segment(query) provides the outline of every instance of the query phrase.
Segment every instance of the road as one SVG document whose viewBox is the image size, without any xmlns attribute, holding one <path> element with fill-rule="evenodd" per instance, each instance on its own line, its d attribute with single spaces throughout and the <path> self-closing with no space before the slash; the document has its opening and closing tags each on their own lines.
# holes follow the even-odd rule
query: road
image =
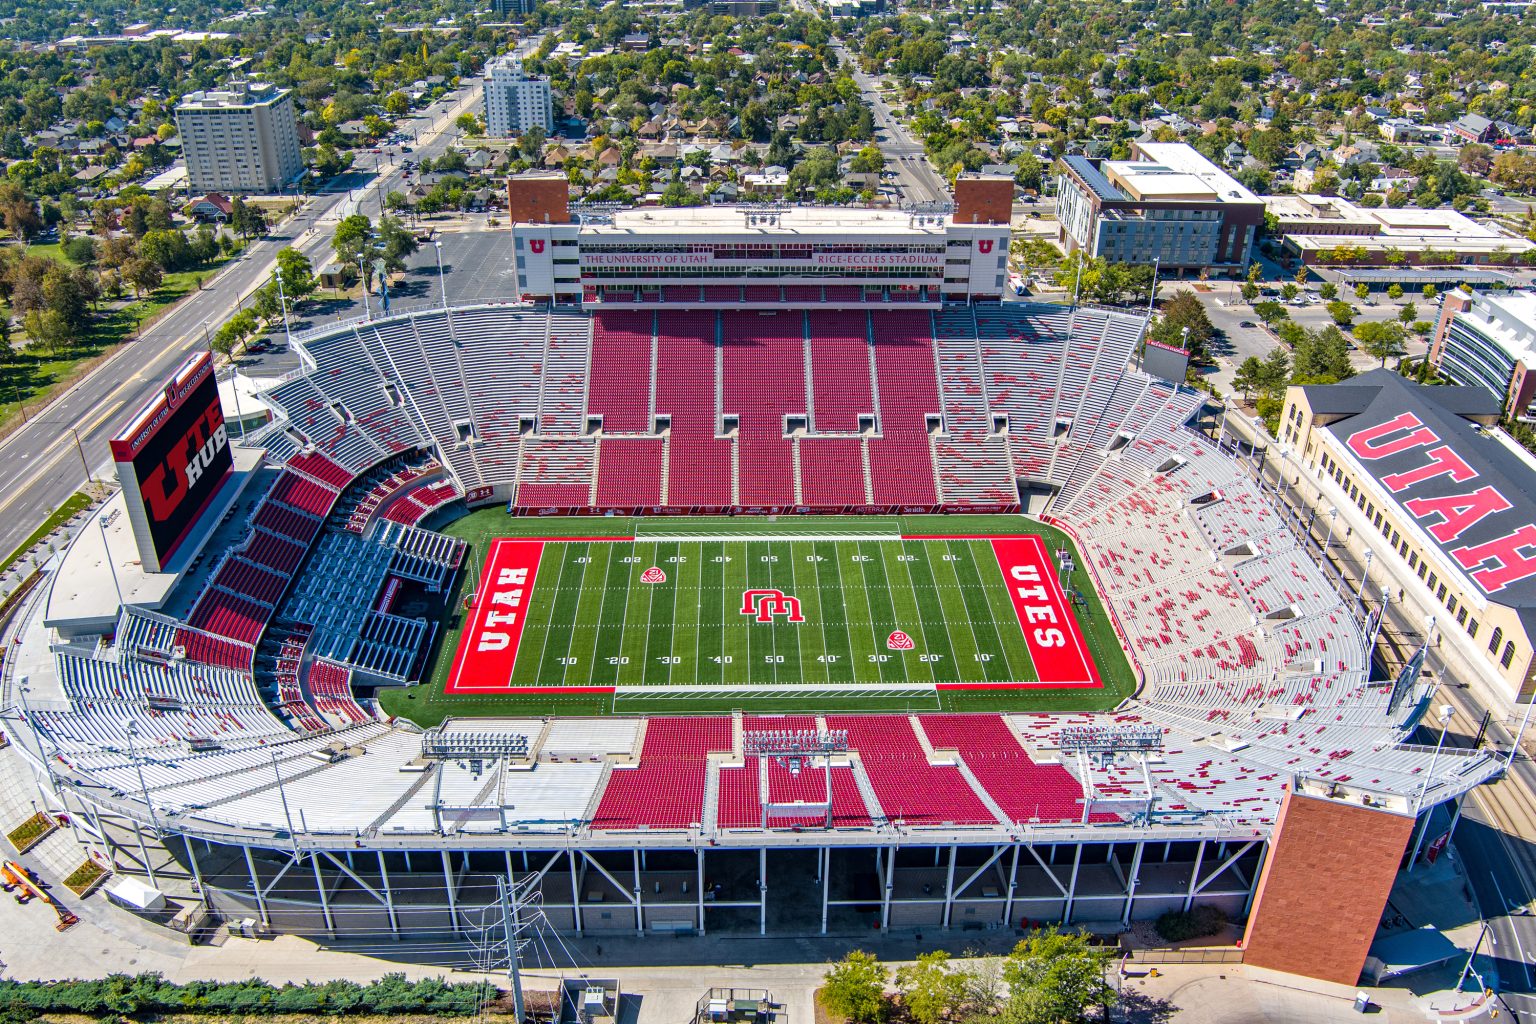
<svg viewBox="0 0 1536 1024">
<path fill-rule="evenodd" d="M 341 188 L 311 197 L 290 220 L 253 245 L 197 292 L 174 307 L 133 341 L 122 345 L 100 365 L 0 442 L 0 551 L 10 551 L 92 475 L 111 472 L 108 441 L 128 417 L 161 388 L 167 376 L 193 352 L 207 345 L 206 337 L 254 291 L 269 281 L 277 251 L 290 245 L 303 251 L 318 268 L 330 254 L 330 237 L 336 223 L 359 206 L 376 217 L 382 197 L 402 180 L 403 153 L 380 154 L 376 168 L 350 174 L 351 180 L 371 179 L 367 190 Z M 452 120 L 479 99 L 478 83 L 472 82 L 427 110 L 428 121 L 410 158 L 439 155 L 452 140 Z"/>
<path fill-rule="evenodd" d="M 873 115 L 876 128 L 876 141 L 888 161 L 887 168 L 896 174 L 898 187 L 904 200 L 911 202 L 936 202 L 949 200 L 949 190 L 943 179 L 927 161 L 922 144 L 914 139 L 881 95 L 878 82 L 863 72 L 858 63 L 838 40 L 834 45 L 834 50 L 849 72 Z"/>
</svg>

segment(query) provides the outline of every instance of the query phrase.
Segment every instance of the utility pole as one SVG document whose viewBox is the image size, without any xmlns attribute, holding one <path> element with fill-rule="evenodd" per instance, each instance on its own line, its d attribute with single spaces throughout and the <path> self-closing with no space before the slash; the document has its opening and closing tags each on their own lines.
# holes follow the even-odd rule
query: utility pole
<svg viewBox="0 0 1536 1024">
<path fill-rule="evenodd" d="M 522 1024 L 525 1020 L 525 1007 L 520 970 L 519 934 L 522 928 L 519 895 L 511 889 L 507 875 L 497 875 L 498 896 L 502 918 L 502 928 L 508 951 L 508 973 L 509 985 L 513 996 L 514 1016 L 516 1024 Z"/>
</svg>

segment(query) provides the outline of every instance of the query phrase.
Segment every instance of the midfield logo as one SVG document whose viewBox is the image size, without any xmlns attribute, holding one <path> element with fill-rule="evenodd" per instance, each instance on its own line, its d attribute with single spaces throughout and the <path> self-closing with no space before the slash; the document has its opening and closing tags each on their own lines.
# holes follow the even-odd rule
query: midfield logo
<svg viewBox="0 0 1536 1024">
<path fill-rule="evenodd" d="M 915 644 L 912 638 L 902 630 L 896 630 L 889 634 L 887 641 L 887 647 L 891 650 L 911 650 L 915 649 Z"/>
<path fill-rule="evenodd" d="M 776 589 L 756 589 L 744 591 L 740 614 L 754 616 L 756 622 L 771 623 L 775 615 L 785 615 L 790 623 L 800 623 L 805 621 L 799 600 Z"/>
</svg>

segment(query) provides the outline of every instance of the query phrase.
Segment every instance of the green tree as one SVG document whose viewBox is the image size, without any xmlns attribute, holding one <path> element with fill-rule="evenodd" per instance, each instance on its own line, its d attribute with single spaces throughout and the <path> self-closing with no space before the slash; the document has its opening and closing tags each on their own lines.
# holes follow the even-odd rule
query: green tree
<svg viewBox="0 0 1536 1024">
<path fill-rule="evenodd" d="M 244 344 L 257 330 L 257 316 L 250 308 L 236 311 L 215 333 L 213 339 L 213 349 L 228 356 L 238 347 Z"/>
<path fill-rule="evenodd" d="M 1239 366 L 1234 376 L 1233 383 L 1234 387 L 1242 393 L 1245 401 L 1249 400 L 1253 391 L 1261 387 L 1264 377 L 1264 369 L 1263 362 L 1256 356 L 1249 356 Z"/>
<path fill-rule="evenodd" d="M 1260 293 L 1259 287 L 1251 281 L 1244 281 L 1240 289 L 1241 294 L 1244 301 L 1249 303 L 1253 303 Z"/>
<path fill-rule="evenodd" d="M 136 297 L 142 297 L 145 292 L 152 292 L 159 287 L 163 281 L 163 271 L 159 265 L 148 259 L 139 257 L 130 260 L 123 270 L 123 278 L 134 290 Z"/>
<path fill-rule="evenodd" d="M 360 266 L 365 290 L 372 287 L 373 263 L 383 256 L 375 238 L 371 220 L 364 214 L 353 214 L 343 219 L 337 226 L 332 238 L 332 249 L 339 262 L 348 266 Z"/>
<path fill-rule="evenodd" d="M 1355 308 L 1346 302 L 1339 300 L 1333 300 L 1326 304 L 1325 309 L 1336 325 L 1346 329 L 1352 324 L 1356 312 Z"/>
<path fill-rule="evenodd" d="M 956 1015 L 966 999 L 968 988 L 965 972 L 950 967 L 950 954 L 941 950 L 917 956 L 915 963 L 898 968 L 894 981 L 901 996 L 903 1005 L 917 1024 L 937 1024 Z"/>
<path fill-rule="evenodd" d="M 537 161 L 542 155 L 546 137 L 544 127 L 537 125 L 531 125 L 521 136 L 518 141 L 518 152 L 525 159 L 531 162 Z"/>
<path fill-rule="evenodd" d="M 268 228 L 265 214 L 260 208 L 246 203 L 241 197 L 236 197 L 231 200 L 230 227 L 243 238 L 247 239 L 264 234 Z"/>
<path fill-rule="evenodd" d="M 1411 324 L 1417 319 L 1418 315 L 1415 304 L 1410 302 L 1405 304 L 1400 308 L 1398 318 L 1401 323 L 1406 327 Z"/>
<path fill-rule="evenodd" d="M 173 229 L 149 231 L 138 241 L 138 257 L 153 262 L 166 272 L 174 272 L 185 268 L 194 262 L 191 253 L 191 249 L 185 234 Z"/>
<path fill-rule="evenodd" d="M 826 975 L 820 993 L 823 1004 L 827 1010 L 857 1024 L 872 1024 L 882 1019 L 886 1012 L 885 988 L 890 972 L 873 954 L 860 950 L 853 950 L 831 966 Z"/>
<path fill-rule="evenodd" d="M 64 315 L 56 309 L 33 309 L 25 314 L 21 322 L 27 335 L 37 347 L 50 353 L 57 353 L 67 349 L 75 334 Z"/>
<path fill-rule="evenodd" d="M 1403 297 L 1404 293 L 1402 286 L 1395 282 L 1390 284 L 1387 290 L 1388 297 L 1394 301 L 1399 300 Z"/>
<path fill-rule="evenodd" d="M 1380 365 L 1384 368 L 1387 358 L 1395 356 L 1400 357 L 1403 353 L 1403 326 L 1395 321 L 1363 322 L 1354 331 L 1356 340 L 1366 352 L 1380 360 Z"/>
<path fill-rule="evenodd" d="M 1291 302 L 1295 300 L 1300 293 L 1300 288 L 1295 282 L 1285 282 L 1280 289 L 1281 298 L 1286 302 Z"/>
<path fill-rule="evenodd" d="M 885 159 L 881 151 L 877 146 L 871 144 L 863 147 L 855 154 L 850 163 L 850 170 L 855 173 L 877 173 L 884 169 Z"/>
<path fill-rule="evenodd" d="M 276 254 L 277 272 L 281 278 L 284 294 L 290 305 L 299 301 L 313 293 L 317 285 L 313 275 L 313 268 L 310 260 L 300 251 L 291 247 L 285 247 Z"/>
<path fill-rule="evenodd" d="M 1432 284 L 1425 284 L 1422 289 L 1421 293 L 1425 302 L 1434 302 L 1438 294 L 1436 287 Z"/>
<path fill-rule="evenodd" d="M 1354 293 L 1359 300 L 1363 301 L 1368 300 L 1370 293 L 1370 289 L 1368 285 L 1363 282 L 1355 284 Z"/>
<path fill-rule="evenodd" d="M 1150 332 L 1153 340 L 1161 344 L 1187 349 L 1195 362 L 1206 358 L 1208 344 L 1214 336 L 1215 332 L 1202 303 L 1193 291 L 1184 288 L 1163 304 L 1162 315 Z"/>
<path fill-rule="evenodd" d="M 1107 983 L 1105 973 L 1113 952 L 1093 948 L 1086 932 L 1066 933 L 1052 929 L 1033 931 L 1005 957 L 1004 975 L 1009 993 L 1002 1017 L 1010 1024 L 1074 1024 L 1087 1020 L 1090 1010 L 1111 1005 L 1116 993 Z"/>
<path fill-rule="evenodd" d="M 1292 384 L 1325 384 L 1336 383 L 1355 375 L 1349 361 L 1349 342 L 1337 326 L 1330 325 L 1318 330 L 1305 332 L 1299 337 L 1295 346 L 1294 371 L 1291 380 Z"/>
<path fill-rule="evenodd" d="M 1338 295 L 1338 288 L 1334 283 L 1325 281 L 1319 288 L 1320 297 L 1326 302 L 1335 300 Z"/>
<path fill-rule="evenodd" d="M 1254 313 L 1262 319 L 1268 327 L 1278 322 L 1289 318 L 1289 314 L 1286 308 L 1281 303 L 1274 301 L 1267 301 L 1254 304 L 1253 309 Z"/>
</svg>

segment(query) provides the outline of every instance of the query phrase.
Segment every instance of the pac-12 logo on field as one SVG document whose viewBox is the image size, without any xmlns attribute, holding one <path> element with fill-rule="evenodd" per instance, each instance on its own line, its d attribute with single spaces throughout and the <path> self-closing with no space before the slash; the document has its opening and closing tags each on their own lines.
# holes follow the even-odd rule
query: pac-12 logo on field
<svg viewBox="0 0 1536 1024">
<path fill-rule="evenodd" d="M 915 644 L 912 638 L 902 630 L 895 630 L 888 635 L 887 642 L 888 649 L 898 651 L 911 650 L 915 649 Z"/>
<path fill-rule="evenodd" d="M 640 577 L 640 582 L 648 584 L 656 584 L 666 582 L 667 577 L 664 571 L 660 567 L 652 566 L 644 571 Z"/>
<path fill-rule="evenodd" d="M 785 615 L 788 622 L 800 623 L 805 621 L 801 609 L 801 604 L 797 598 L 786 595 L 778 589 L 755 589 L 744 591 L 740 614 L 755 616 L 755 621 L 767 623 L 772 621 L 776 615 Z"/>
</svg>

